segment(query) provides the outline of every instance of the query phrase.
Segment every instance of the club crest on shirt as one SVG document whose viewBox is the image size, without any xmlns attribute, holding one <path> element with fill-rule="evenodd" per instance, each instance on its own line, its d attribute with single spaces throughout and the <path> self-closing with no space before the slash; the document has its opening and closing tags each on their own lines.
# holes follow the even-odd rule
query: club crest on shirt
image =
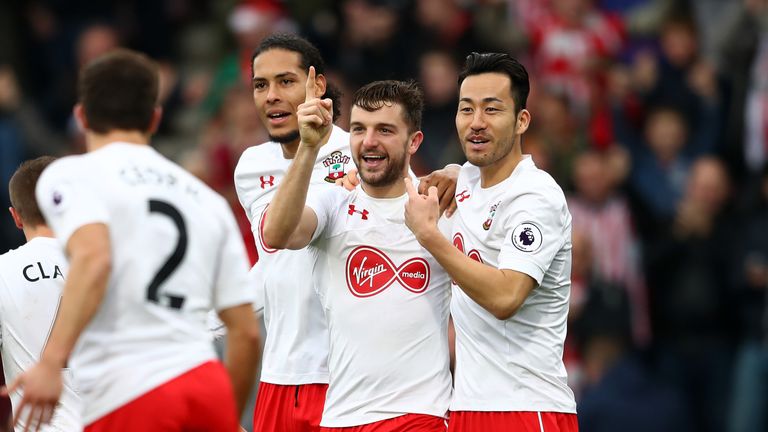
<svg viewBox="0 0 768 432">
<path fill-rule="evenodd" d="M 325 181 L 332 183 L 344 177 L 346 173 L 346 165 L 350 162 L 350 157 L 342 154 L 340 151 L 334 151 L 322 162 L 324 166 L 328 168 L 328 174 L 325 178 Z"/>
<path fill-rule="evenodd" d="M 533 252 L 539 249 L 542 244 L 542 235 L 540 229 L 531 222 L 523 222 L 515 227 L 512 234 L 511 241 L 516 248 L 524 252 Z"/>
<path fill-rule="evenodd" d="M 500 202 L 498 202 L 490 207 L 488 216 L 484 223 L 483 222 L 482 226 L 485 231 L 489 230 L 491 226 L 496 213 L 497 208 L 500 204 Z"/>
</svg>

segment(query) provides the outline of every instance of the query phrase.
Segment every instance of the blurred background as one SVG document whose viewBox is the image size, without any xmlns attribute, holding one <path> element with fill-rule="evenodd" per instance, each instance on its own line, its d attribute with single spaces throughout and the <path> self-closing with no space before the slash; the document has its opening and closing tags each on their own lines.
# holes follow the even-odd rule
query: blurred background
<svg viewBox="0 0 768 432">
<path fill-rule="evenodd" d="M 240 218 L 244 241 L 252 246 L 251 231 L 236 198 L 232 182 L 234 167 L 243 149 L 266 141 L 266 134 L 255 115 L 249 84 L 250 53 L 263 37 L 276 31 L 301 33 L 320 48 L 330 68 L 328 78 L 346 93 L 340 126 L 347 127 L 350 96 L 360 84 L 387 78 L 419 80 L 427 96 L 423 128 L 426 137 L 412 168 L 420 174 L 463 160 L 454 125 L 457 72 L 470 51 L 504 51 L 521 59 L 530 72 L 532 89 L 528 103 L 533 119 L 522 148 L 565 189 L 573 217 L 573 289 L 565 360 L 577 399 L 581 432 L 624 431 L 768 431 L 768 90 L 768 0 L 255 0 L 251 1 L 159 0 L 30 0 L 0 2 L 0 175 L 5 186 L 20 161 L 43 154 L 62 155 L 83 152 L 83 141 L 71 116 L 78 68 L 118 45 L 144 51 L 161 64 L 161 100 L 166 114 L 154 145 L 226 196 Z M 24 242 L 10 217 L 0 218 L 0 252 Z M 8 207 L 8 191 L 2 187 L 0 199 Z"/>
</svg>

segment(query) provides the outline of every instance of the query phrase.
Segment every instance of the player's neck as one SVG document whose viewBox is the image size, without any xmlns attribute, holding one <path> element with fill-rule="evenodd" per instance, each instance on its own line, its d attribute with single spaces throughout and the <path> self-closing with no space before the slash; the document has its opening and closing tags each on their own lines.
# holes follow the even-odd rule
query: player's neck
<svg viewBox="0 0 768 432">
<path fill-rule="evenodd" d="M 45 237 L 54 238 L 55 236 L 52 230 L 46 225 L 38 225 L 34 227 L 30 227 L 25 225 L 23 229 L 24 234 L 27 242 L 28 242 L 35 238 L 41 237 Z"/>
<path fill-rule="evenodd" d="M 299 147 L 300 142 L 300 138 L 292 142 L 286 143 L 281 143 L 282 152 L 285 159 L 294 159 Z M 325 145 L 329 140 L 334 127 L 331 127 L 326 134 L 322 139 L 321 145 Z"/>
<path fill-rule="evenodd" d="M 488 188 L 497 185 L 509 177 L 523 158 L 520 143 L 515 143 L 509 154 L 492 164 L 480 168 L 481 186 L 483 188 Z"/>
<path fill-rule="evenodd" d="M 90 131 L 86 131 L 86 146 L 88 151 L 95 151 L 111 143 L 117 142 L 134 144 L 139 145 L 148 145 L 150 136 L 148 133 L 136 130 L 112 130 L 103 134 Z"/>
<path fill-rule="evenodd" d="M 406 193 L 405 183 L 402 178 L 410 177 L 410 175 L 406 170 L 402 175 L 389 185 L 373 186 L 361 180 L 362 187 L 365 193 L 371 197 L 376 198 L 398 198 Z"/>
</svg>

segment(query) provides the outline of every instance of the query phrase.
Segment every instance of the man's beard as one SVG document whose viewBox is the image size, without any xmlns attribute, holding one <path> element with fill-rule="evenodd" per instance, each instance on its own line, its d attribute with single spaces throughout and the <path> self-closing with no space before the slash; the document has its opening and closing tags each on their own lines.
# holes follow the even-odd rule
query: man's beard
<svg viewBox="0 0 768 432">
<path fill-rule="evenodd" d="M 388 186 L 403 178 L 403 174 L 405 163 L 405 157 L 402 157 L 396 160 L 390 158 L 388 159 L 389 163 L 385 171 L 374 178 L 369 173 L 364 170 L 359 170 L 362 181 L 371 186 L 378 187 Z"/>
<path fill-rule="evenodd" d="M 274 142 L 281 144 L 285 144 L 290 143 L 296 141 L 300 139 L 300 134 L 298 130 L 294 130 L 282 135 L 275 135 L 269 134 L 269 139 Z"/>
</svg>

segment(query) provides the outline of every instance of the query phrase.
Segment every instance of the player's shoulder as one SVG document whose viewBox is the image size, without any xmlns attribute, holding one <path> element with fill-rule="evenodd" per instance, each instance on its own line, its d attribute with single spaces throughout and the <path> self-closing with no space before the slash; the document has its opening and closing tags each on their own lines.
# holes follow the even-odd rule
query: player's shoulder
<svg viewBox="0 0 768 432">
<path fill-rule="evenodd" d="M 282 158 L 282 149 L 280 144 L 272 141 L 268 141 L 263 143 L 246 148 L 242 153 L 236 165 L 236 172 L 244 170 L 253 170 L 265 167 L 270 165 L 272 160 L 278 158 Z"/>
<path fill-rule="evenodd" d="M 536 167 L 531 158 L 527 157 L 522 161 L 518 171 L 505 181 L 509 183 L 503 187 L 506 199 L 512 204 L 513 208 L 553 215 L 561 215 L 565 217 L 568 213 L 567 201 L 563 190 L 549 173 Z"/>
<path fill-rule="evenodd" d="M 523 189 L 524 193 L 539 196 L 548 201 L 555 203 L 566 203 L 565 195 L 561 187 L 549 173 L 537 167 L 531 158 L 529 157 L 520 162 L 526 164 L 522 167 L 521 178 L 516 183 Z"/>
<path fill-rule="evenodd" d="M 84 169 L 90 158 L 88 153 L 83 154 L 66 156 L 57 159 L 47 166 L 41 175 L 39 182 L 43 182 L 48 179 L 63 176 L 69 178 L 76 176 L 82 176 L 92 171 Z"/>
<path fill-rule="evenodd" d="M 60 246 L 55 238 L 49 237 L 35 237 L 24 244 L 14 249 L 11 249 L 0 255 L 0 273 L 5 272 L 8 268 L 17 266 L 21 262 L 27 262 L 30 257 L 43 261 L 56 260 L 64 260 L 64 256 Z"/>
<path fill-rule="evenodd" d="M 348 153 L 350 149 L 349 132 L 334 124 L 328 143 L 322 147 L 326 148 L 331 151 L 341 151 L 345 153 Z"/>
</svg>

